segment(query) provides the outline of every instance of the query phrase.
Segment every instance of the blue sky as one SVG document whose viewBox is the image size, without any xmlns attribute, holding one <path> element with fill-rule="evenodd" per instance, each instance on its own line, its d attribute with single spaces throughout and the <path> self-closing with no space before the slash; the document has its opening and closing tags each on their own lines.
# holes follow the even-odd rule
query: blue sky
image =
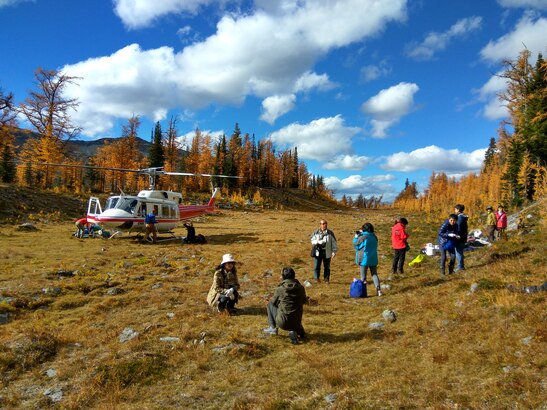
<svg viewBox="0 0 547 410">
<path fill-rule="evenodd" d="M 497 137 L 496 131 L 507 112 L 495 96 L 506 88 L 504 82 L 497 76 L 503 59 L 515 59 L 525 45 L 532 53 L 534 64 L 539 52 L 547 56 L 547 0 L 465 0 L 451 1 L 425 0 L 153 0 L 0 0 L 0 35 L 3 40 L 0 68 L 0 85 L 5 92 L 13 92 L 17 102 L 22 102 L 34 86 L 35 68 L 56 69 L 80 78 L 77 86 L 67 88 L 65 96 L 78 98 L 80 105 L 72 120 L 83 128 L 82 139 L 120 136 L 120 128 L 133 115 L 141 115 L 140 137 L 148 140 L 155 121 L 160 121 L 165 129 L 170 116 L 177 116 L 179 135 L 188 142 L 196 128 L 212 135 L 232 133 L 236 121 L 243 133 L 254 134 L 256 139 L 271 138 L 279 150 L 298 147 L 299 158 L 306 163 L 310 172 L 321 175 L 337 195 L 383 195 L 389 202 L 400 192 L 407 177 L 424 189 L 433 170 L 456 176 L 479 170 L 490 138 Z"/>
</svg>

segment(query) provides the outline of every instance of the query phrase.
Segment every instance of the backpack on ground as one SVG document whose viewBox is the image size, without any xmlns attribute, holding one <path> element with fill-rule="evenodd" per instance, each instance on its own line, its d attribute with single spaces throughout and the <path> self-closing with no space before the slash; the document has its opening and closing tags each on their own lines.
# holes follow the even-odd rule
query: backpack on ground
<svg viewBox="0 0 547 410">
<path fill-rule="evenodd" d="M 366 283 L 359 279 L 354 279 L 350 286 L 350 297 L 353 298 L 363 298 L 367 297 L 367 294 Z"/>
</svg>

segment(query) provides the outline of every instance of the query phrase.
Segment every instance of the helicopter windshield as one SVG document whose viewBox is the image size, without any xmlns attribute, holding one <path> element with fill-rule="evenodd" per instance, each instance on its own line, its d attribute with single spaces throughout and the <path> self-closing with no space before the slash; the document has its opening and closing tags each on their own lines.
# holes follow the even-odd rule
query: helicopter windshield
<svg viewBox="0 0 547 410">
<path fill-rule="evenodd" d="M 115 208 L 120 198 L 119 196 L 115 196 L 113 197 L 109 197 L 106 202 L 105 206 L 105 210 Z"/>
<path fill-rule="evenodd" d="M 138 203 L 138 200 L 134 198 L 120 198 L 115 207 L 118 209 L 122 209 L 127 212 L 130 213 L 135 213 L 135 210 Z"/>
</svg>

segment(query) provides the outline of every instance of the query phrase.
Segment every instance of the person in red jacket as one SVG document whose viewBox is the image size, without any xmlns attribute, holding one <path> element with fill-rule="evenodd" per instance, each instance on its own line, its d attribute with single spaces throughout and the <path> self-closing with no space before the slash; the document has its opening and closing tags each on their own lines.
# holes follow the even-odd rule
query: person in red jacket
<svg viewBox="0 0 547 410">
<path fill-rule="evenodd" d="M 404 273 L 404 267 L 405 257 L 408 245 L 407 240 L 409 236 L 405 229 L 408 224 L 407 218 L 402 217 L 397 220 L 392 228 L 392 233 L 391 237 L 392 243 L 392 249 L 394 250 L 394 254 L 392 264 L 392 275 Z"/>
<path fill-rule="evenodd" d="M 507 216 L 502 205 L 498 205 L 498 210 L 495 214 L 496 220 L 496 224 L 498 235 L 498 240 L 501 239 L 507 239 L 506 229 L 507 227 Z"/>
<path fill-rule="evenodd" d="M 85 217 L 78 219 L 75 223 L 75 225 L 77 229 L 76 237 L 79 238 L 83 238 L 85 230 L 87 229 L 89 233 L 89 230 L 90 224 L 87 220 L 87 217 Z"/>
</svg>

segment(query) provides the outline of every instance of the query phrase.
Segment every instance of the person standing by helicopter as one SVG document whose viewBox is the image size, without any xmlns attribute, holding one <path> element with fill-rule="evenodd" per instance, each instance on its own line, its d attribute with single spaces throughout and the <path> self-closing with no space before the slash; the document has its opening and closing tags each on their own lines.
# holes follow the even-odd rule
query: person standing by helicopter
<svg viewBox="0 0 547 410">
<path fill-rule="evenodd" d="M 156 207 L 152 210 L 152 212 L 146 215 L 145 220 L 146 232 L 145 237 L 144 239 L 148 241 L 150 237 L 150 234 L 152 234 L 152 241 L 154 244 L 157 243 L 157 232 L 155 224 L 157 223 L 156 217 L 158 213 L 158 211 Z"/>
</svg>

